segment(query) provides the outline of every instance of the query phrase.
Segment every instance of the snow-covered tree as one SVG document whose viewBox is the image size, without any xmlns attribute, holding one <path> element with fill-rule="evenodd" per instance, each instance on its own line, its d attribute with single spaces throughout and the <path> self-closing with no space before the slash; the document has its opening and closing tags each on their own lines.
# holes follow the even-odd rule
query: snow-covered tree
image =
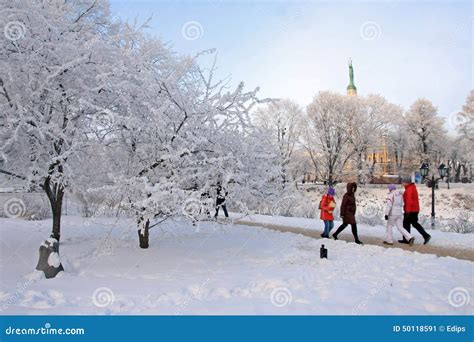
<svg viewBox="0 0 474 342">
<path fill-rule="evenodd" d="M 428 99 L 418 99 L 411 105 L 410 109 L 405 116 L 407 128 L 414 143 L 414 152 L 418 160 L 413 161 L 418 164 L 424 161 L 434 161 L 439 153 L 445 132 L 444 125 L 444 119 L 438 115 L 437 109 Z"/>
<path fill-rule="evenodd" d="M 447 166 L 450 167 L 450 172 L 449 176 L 451 181 L 456 182 L 460 182 L 463 176 L 467 176 L 470 166 L 474 161 L 474 155 L 471 144 L 468 140 L 463 139 L 459 137 L 448 137 L 446 141 L 445 141 L 447 149 L 443 162 L 447 163 Z"/>
<path fill-rule="evenodd" d="M 385 143 L 389 124 L 398 116 L 403 112 L 399 106 L 389 103 L 386 99 L 379 95 L 369 95 L 366 97 L 351 97 L 347 100 L 351 103 L 352 108 L 344 121 L 347 126 L 347 137 L 351 145 L 352 151 L 352 157 L 357 175 L 358 182 L 362 183 L 371 177 L 375 165 L 367 163 L 366 158 L 367 154 L 371 148 L 377 148 Z"/>
<path fill-rule="evenodd" d="M 304 137 L 304 145 L 318 175 L 330 184 L 339 180 L 342 173 L 343 169 L 351 155 L 350 143 L 347 137 L 348 133 L 347 118 L 354 109 L 353 102 L 351 98 L 347 96 L 332 92 L 327 91 L 325 92 L 320 92 L 307 107 L 306 112 L 306 124 L 303 131 Z"/>
<path fill-rule="evenodd" d="M 387 138 L 389 153 L 393 156 L 394 160 L 393 161 L 395 168 L 394 172 L 400 175 L 406 173 L 405 166 L 410 163 L 410 159 L 409 142 L 410 142 L 409 135 L 406 125 L 406 123 L 402 115 L 398 116 L 400 117 L 394 119 L 390 126 Z"/>
<path fill-rule="evenodd" d="M 457 120 L 459 123 L 457 127 L 458 133 L 462 139 L 465 139 L 471 142 L 474 142 L 474 90 L 471 91 L 467 98 L 466 97 L 466 102 L 461 112 L 459 112 Z"/>
<path fill-rule="evenodd" d="M 356 176 L 358 182 L 365 182 L 373 173 L 377 165 L 368 162 L 367 156 L 371 149 L 375 149 L 386 143 L 391 122 L 396 118 L 401 115 L 402 111 L 400 107 L 389 102 L 380 95 L 369 95 L 365 97 L 352 97 L 329 92 L 321 92 L 307 108 L 307 120 L 305 124 L 304 144 L 318 174 L 325 180 L 331 183 L 340 179 L 342 174 Z"/>
<path fill-rule="evenodd" d="M 141 231 L 145 236 L 152 218 L 159 216 L 163 218 L 195 212 L 194 203 L 198 203 L 200 213 L 207 211 L 202 204 L 212 202 L 217 182 L 230 186 L 230 196 L 235 196 L 243 205 L 256 196 L 271 192 L 279 187 L 277 156 L 266 136 L 250 124 L 249 113 L 258 102 L 257 89 L 245 92 L 243 82 L 231 91 L 228 80 L 215 80 L 215 63 L 209 68 L 200 67 L 199 59 L 206 51 L 193 57 L 180 56 L 159 40 L 146 37 L 138 26 L 109 20 L 107 1 L 82 0 L 73 2 L 53 1 L 20 1 L 4 2 L 1 20 L 2 26 L 12 21 L 27 29 L 20 38 L 16 31 L 1 36 L 0 104 L 2 108 L 0 125 L 2 172 L 25 181 L 25 186 L 42 188 L 49 198 L 53 214 L 53 237 L 59 240 L 63 197 L 67 189 L 84 197 L 87 193 L 100 191 L 111 202 L 135 215 Z"/>
<path fill-rule="evenodd" d="M 74 186 L 78 169 L 72 166 L 87 143 L 86 137 L 92 127 L 97 125 L 97 118 L 104 113 L 104 95 L 101 90 L 105 83 L 113 58 L 106 34 L 110 27 L 108 19 L 108 7 L 105 1 L 10 1 L 1 0 L 0 27 L 17 26 L 16 30 L 0 36 L 0 90 L 1 122 L 0 126 L 1 156 L 4 161 L 2 172 L 25 181 L 25 187 L 36 187 L 44 190 L 50 202 L 53 216 L 52 236 L 59 240 L 63 197 L 67 188 Z"/>
<path fill-rule="evenodd" d="M 273 177 L 273 162 L 275 156 L 256 151 L 255 131 L 250 123 L 249 112 L 258 101 L 256 94 L 257 90 L 245 92 L 243 82 L 230 92 L 227 80 L 215 81 L 215 63 L 209 68 L 204 68 L 199 65 L 200 54 L 194 57 L 179 56 L 159 41 L 136 32 L 121 39 L 130 41 L 123 45 L 122 55 L 133 56 L 133 62 L 124 62 L 127 82 L 112 83 L 109 87 L 114 94 L 126 94 L 131 100 L 114 109 L 115 132 L 107 138 L 109 162 L 112 167 L 109 177 L 112 184 L 106 187 L 111 194 L 121 193 L 122 206 L 135 215 L 141 236 L 146 240 L 152 219 L 157 217 L 161 220 L 179 215 L 191 217 L 195 221 L 206 217 L 211 210 L 217 184 L 221 183 L 229 189 L 229 196 L 250 196 L 256 193 L 257 188 L 265 188 L 265 182 Z"/>
<path fill-rule="evenodd" d="M 284 184 L 289 181 L 290 169 L 294 169 L 293 165 L 294 161 L 293 156 L 295 151 L 298 147 L 298 143 L 301 139 L 303 111 L 299 105 L 293 101 L 288 99 L 282 99 L 270 102 L 267 106 L 258 109 L 255 114 L 255 120 L 257 125 L 262 128 L 269 131 L 273 139 L 271 142 L 279 149 L 279 161 L 281 168 L 281 176 Z"/>
</svg>

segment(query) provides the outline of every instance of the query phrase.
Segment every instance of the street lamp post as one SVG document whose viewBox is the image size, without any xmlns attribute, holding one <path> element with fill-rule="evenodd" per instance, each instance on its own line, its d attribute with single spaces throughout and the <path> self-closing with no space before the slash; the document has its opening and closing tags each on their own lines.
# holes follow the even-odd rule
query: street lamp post
<svg viewBox="0 0 474 342">
<path fill-rule="evenodd" d="M 432 190 L 431 209 L 431 226 L 433 230 L 435 226 L 435 188 L 437 185 L 438 181 L 442 179 L 446 176 L 447 170 L 447 169 L 444 163 L 441 163 L 438 168 L 439 178 L 435 178 L 435 174 L 433 172 L 432 174 L 431 181 L 430 185 Z M 423 163 L 420 167 L 420 171 L 421 175 L 425 178 L 428 176 L 429 172 L 429 166 L 427 163 Z"/>
<path fill-rule="evenodd" d="M 451 162 L 452 161 L 448 160 L 447 165 L 447 188 L 450 189 L 450 174 Z"/>
</svg>

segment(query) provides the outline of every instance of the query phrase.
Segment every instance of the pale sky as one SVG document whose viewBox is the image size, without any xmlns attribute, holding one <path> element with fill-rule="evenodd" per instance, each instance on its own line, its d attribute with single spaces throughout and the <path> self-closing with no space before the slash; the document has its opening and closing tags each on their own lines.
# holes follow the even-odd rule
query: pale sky
<svg viewBox="0 0 474 342">
<path fill-rule="evenodd" d="M 428 98 L 437 106 L 441 115 L 447 117 L 447 127 L 453 129 L 453 114 L 461 108 L 469 91 L 473 88 L 472 51 L 473 11 L 471 1 L 227 1 L 193 1 L 111 0 L 112 13 L 126 20 L 143 22 L 153 14 L 148 33 L 170 43 L 177 52 L 191 55 L 209 48 L 217 48 L 219 73 L 223 76 L 231 74 L 234 85 L 243 80 L 248 90 L 260 86 L 260 97 L 289 97 L 305 107 L 320 90 L 331 90 L 344 93 L 348 82 L 347 59 L 352 58 L 355 71 L 355 81 L 359 94 L 377 93 L 406 108 L 419 97 Z"/>
</svg>

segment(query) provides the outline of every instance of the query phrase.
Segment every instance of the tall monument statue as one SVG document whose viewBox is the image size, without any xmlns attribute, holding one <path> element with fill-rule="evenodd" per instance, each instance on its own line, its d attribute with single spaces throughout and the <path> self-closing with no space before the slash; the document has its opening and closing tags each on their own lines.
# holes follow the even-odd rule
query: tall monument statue
<svg viewBox="0 0 474 342">
<path fill-rule="evenodd" d="M 350 82 L 348 86 L 347 87 L 347 95 L 350 96 L 356 96 L 357 94 L 357 89 L 354 83 L 354 72 L 351 59 L 349 59 L 349 74 Z"/>
</svg>

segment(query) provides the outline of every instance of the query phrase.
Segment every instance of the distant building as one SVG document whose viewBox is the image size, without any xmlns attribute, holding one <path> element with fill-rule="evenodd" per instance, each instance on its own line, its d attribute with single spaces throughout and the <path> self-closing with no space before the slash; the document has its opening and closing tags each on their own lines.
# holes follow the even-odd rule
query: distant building
<svg viewBox="0 0 474 342">
<path fill-rule="evenodd" d="M 366 155 L 367 160 L 373 167 L 378 166 L 374 170 L 373 177 L 377 178 L 394 173 L 394 158 L 390 155 L 388 146 L 385 138 L 380 138 L 380 144 L 369 149 Z"/>
<path fill-rule="evenodd" d="M 391 153 L 387 139 L 385 136 L 380 136 L 376 145 L 369 148 L 365 154 L 364 159 L 368 168 L 365 172 L 369 171 L 368 180 L 366 181 L 376 183 L 390 183 L 398 181 L 398 177 L 393 175 L 398 172 L 396 165 L 396 157 Z M 361 171 L 357 169 L 356 165 L 350 160 L 346 165 L 341 176 L 341 181 L 354 181 L 357 177 L 357 173 Z M 354 67 L 350 58 L 348 63 L 349 73 L 349 84 L 347 87 L 347 96 L 358 96 L 357 89 L 354 82 Z M 314 166 L 309 162 L 305 166 L 303 179 L 307 182 L 313 182 L 319 180 L 315 172 L 310 169 Z M 301 160 L 309 160 L 310 158 L 307 152 L 301 150 Z"/>
<path fill-rule="evenodd" d="M 371 166 L 372 171 L 372 175 L 375 180 L 379 179 L 386 175 L 392 174 L 394 171 L 394 159 L 390 154 L 387 142 L 385 137 L 380 137 L 378 145 L 370 148 L 366 153 L 365 159 Z M 347 96 L 357 96 L 357 88 L 354 83 L 354 70 L 351 59 L 349 59 L 349 84 L 347 87 Z"/>
</svg>

